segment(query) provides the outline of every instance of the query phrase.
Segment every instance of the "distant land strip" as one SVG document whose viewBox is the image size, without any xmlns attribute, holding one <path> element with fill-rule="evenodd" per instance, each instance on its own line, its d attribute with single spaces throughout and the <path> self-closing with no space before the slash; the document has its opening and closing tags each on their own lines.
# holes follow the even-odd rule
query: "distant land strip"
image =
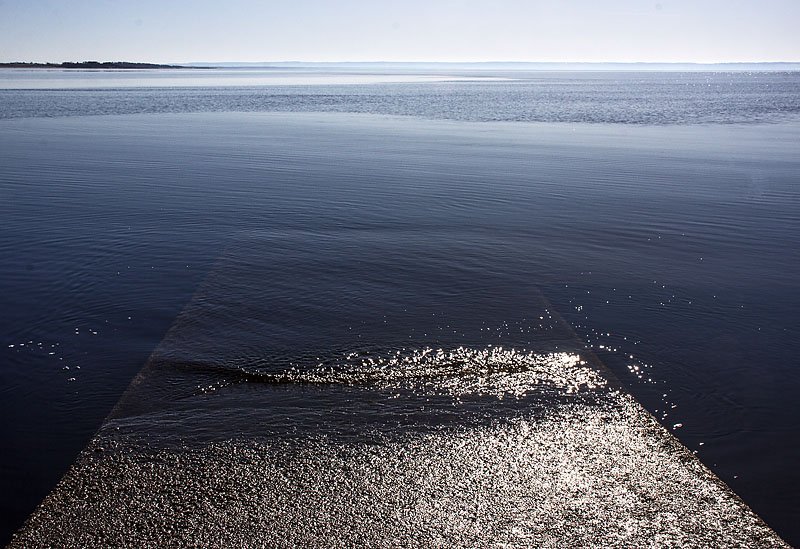
<svg viewBox="0 0 800 549">
<path fill-rule="evenodd" d="M 347 61 L 325 62 L 290 61 L 252 62 L 190 62 L 179 65 L 118 61 L 109 62 L 89 61 L 79 62 L 46 63 L 28 62 L 0 62 L 0 68 L 99 69 L 248 69 L 256 68 L 267 69 L 323 69 L 327 68 L 359 70 L 365 69 L 440 70 L 446 69 L 475 70 L 565 71 L 766 71 L 800 71 L 800 62 L 734 62 L 712 63 L 670 62 L 507 62 L 500 61 L 474 62 Z"/>
<path fill-rule="evenodd" d="M 49 68 L 72 69 L 179 69 L 198 68 L 179 65 L 172 65 L 118 61 L 112 62 L 84 61 L 82 62 L 42 63 L 20 62 L 0 63 L 0 68 Z"/>
</svg>

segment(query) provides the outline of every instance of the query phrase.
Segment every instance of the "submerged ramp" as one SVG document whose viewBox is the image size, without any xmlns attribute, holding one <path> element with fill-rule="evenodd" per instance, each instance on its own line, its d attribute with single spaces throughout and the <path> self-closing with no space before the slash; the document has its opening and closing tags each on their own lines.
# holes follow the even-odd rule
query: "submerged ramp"
<svg viewBox="0 0 800 549">
<path fill-rule="evenodd" d="M 73 467 L 20 530 L 9 547 L 357 547 L 403 547 L 728 546 L 773 547 L 786 545 L 734 494 L 625 392 L 521 273 L 510 267 L 472 277 L 462 254 L 426 261 L 427 243 L 408 234 L 379 235 L 355 231 L 335 235 L 247 234 L 229 249 Z M 348 263 L 373 261 L 372 276 L 350 279 Z M 499 284 L 515 288 L 505 300 L 489 290 Z"/>
</svg>

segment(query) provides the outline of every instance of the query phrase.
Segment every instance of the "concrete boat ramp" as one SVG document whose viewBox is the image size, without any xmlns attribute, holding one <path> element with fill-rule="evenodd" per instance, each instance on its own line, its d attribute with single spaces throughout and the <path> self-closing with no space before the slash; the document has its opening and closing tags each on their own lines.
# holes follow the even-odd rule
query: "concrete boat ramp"
<svg viewBox="0 0 800 549">
<path fill-rule="evenodd" d="M 366 326 L 360 333 L 366 344 L 319 342 L 328 354 L 306 357 L 281 352 L 298 336 L 273 330 L 261 349 L 252 342 L 268 323 L 285 326 L 290 313 L 279 295 L 254 294 L 257 285 L 242 284 L 242 273 L 253 267 L 235 252 L 213 272 L 74 465 L 13 538 L 10 548 L 64 547 L 784 547 L 788 546 L 706 467 L 659 424 L 619 384 L 594 355 L 583 350 L 570 328 L 533 290 L 525 294 L 539 324 L 528 349 L 490 345 L 379 347 Z"/>
</svg>

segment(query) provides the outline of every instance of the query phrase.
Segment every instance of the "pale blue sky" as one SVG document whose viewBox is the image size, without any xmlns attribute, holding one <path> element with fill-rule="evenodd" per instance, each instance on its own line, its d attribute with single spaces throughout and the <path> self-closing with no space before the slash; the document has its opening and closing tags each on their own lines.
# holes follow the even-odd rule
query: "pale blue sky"
<svg viewBox="0 0 800 549">
<path fill-rule="evenodd" d="M 630 61 L 661 62 L 800 61 L 800 0 L 573 0 L 498 0 L 494 1 L 416 0 L 295 0 L 291 1 L 205 0 L 0 0 L 0 61 L 131 60 L 152 62 L 233 61 Z"/>
</svg>

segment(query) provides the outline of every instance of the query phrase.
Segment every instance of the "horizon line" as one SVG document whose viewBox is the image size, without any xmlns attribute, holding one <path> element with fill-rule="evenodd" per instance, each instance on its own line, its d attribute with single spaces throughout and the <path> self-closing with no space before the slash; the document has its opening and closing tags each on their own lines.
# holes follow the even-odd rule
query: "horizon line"
<svg viewBox="0 0 800 549">
<path fill-rule="evenodd" d="M 532 64 L 543 65 L 707 65 L 717 65 L 800 64 L 800 60 L 792 61 L 770 61 L 766 60 L 756 61 L 612 61 L 510 61 L 499 60 L 451 61 L 438 60 L 434 61 L 396 60 L 338 60 L 334 61 L 326 60 L 270 60 L 252 61 L 222 60 L 212 61 L 198 60 L 179 62 L 146 61 L 142 60 L 133 61 L 122 59 L 111 59 L 107 60 L 89 59 L 78 61 L 74 60 L 52 61 L 0 61 L 0 64 L 52 64 L 75 63 L 115 63 L 170 64 L 241 64 L 258 65 L 281 64 L 392 64 L 439 65 L 443 64 L 454 65 L 487 65 L 491 64 L 520 65 Z"/>
</svg>

